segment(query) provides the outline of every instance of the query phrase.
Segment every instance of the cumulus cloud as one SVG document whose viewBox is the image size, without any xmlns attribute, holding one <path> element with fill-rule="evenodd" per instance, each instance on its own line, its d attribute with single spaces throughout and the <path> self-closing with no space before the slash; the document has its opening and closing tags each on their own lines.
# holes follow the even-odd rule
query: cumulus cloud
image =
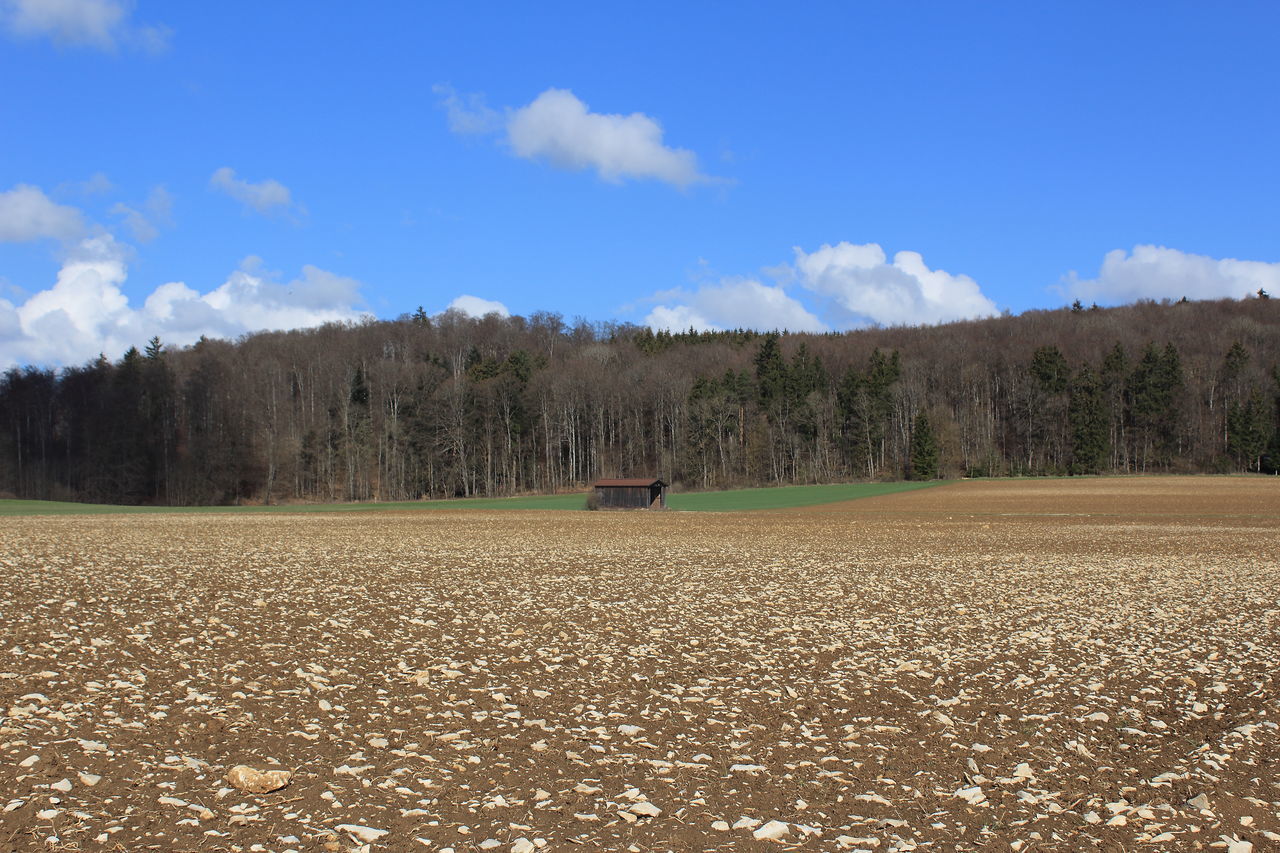
<svg viewBox="0 0 1280 853">
<path fill-rule="evenodd" d="M 18 364 L 60 365 L 81 363 L 103 352 L 113 358 L 157 335 L 168 344 L 187 345 L 202 337 L 235 337 L 251 331 L 293 329 L 362 318 L 359 281 L 305 265 L 299 278 L 281 283 L 251 260 L 230 275 L 225 282 L 204 294 L 180 282 L 163 283 L 148 296 L 141 307 L 133 307 L 121 289 L 127 277 L 128 247 L 106 234 L 81 241 L 63 265 L 52 288 L 38 292 L 19 305 L 0 299 L 0 367 Z"/>
<path fill-rule="evenodd" d="M 57 204 L 47 197 L 41 189 L 20 183 L 11 190 L 0 192 L 0 242 L 25 242 L 49 238 L 64 240 L 73 240 L 84 232 L 84 225 L 80 211 L 73 207 Z"/>
<path fill-rule="evenodd" d="M 267 215 L 274 213 L 305 213 L 305 209 L 300 205 L 295 205 L 289 188 L 274 179 L 268 179 L 255 183 L 238 178 L 231 167 L 221 167 L 214 172 L 210 180 L 211 188 L 223 192 L 260 214 Z"/>
<path fill-rule="evenodd" d="M 627 179 L 655 179 L 681 188 L 713 180 L 699 171 L 696 155 L 691 151 L 664 145 L 662 124 L 641 112 L 627 115 L 590 112 L 589 106 L 567 89 L 549 88 L 524 107 L 505 110 L 505 115 L 486 106 L 481 95 L 461 95 L 446 85 L 434 87 L 448 116 L 450 128 L 459 133 L 503 132 L 505 144 L 518 157 L 544 161 L 564 170 L 594 170 L 601 179 L 615 184 Z"/>
<path fill-rule="evenodd" d="M 13 34 L 23 37 L 47 37 L 59 44 L 93 47 L 112 52 L 123 45 L 157 52 L 167 46 L 169 31 L 165 26 L 136 24 L 130 20 L 133 4 L 130 0 L 0 0 L 0 19 Z"/>
<path fill-rule="evenodd" d="M 1069 298 L 1108 304 L 1129 302 L 1139 299 L 1181 298 L 1198 299 L 1241 298 L 1262 289 L 1280 295 L 1280 263 L 1214 258 L 1155 245 L 1137 245 L 1128 253 L 1119 248 L 1106 254 L 1097 278 L 1082 280 L 1073 272 L 1065 278 L 1061 288 Z"/>
<path fill-rule="evenodd" d="M 657 295 L 661 304 L 656 305 L 645 318 L 645 324 L 653 328 L 673 331 L 698 330 L 717 330 L 737 328 L 818 332 L 828 330 L 827 325 L 779 286 L 769 286 L 750 279 L 726 279 L 716 284 L 703 286 L 691 293 L 679 290 Z"/>
<path fill-rule="evenodd" d="M 446 310 L 455 310 L 463 313 L 471 317 L 480 318 L 495 313 L 502 317 L 510 316 L 509 310 L 502 302 L 489 300 L 465 294 L 457 297 L 448 305 Z"/>
<path fill-rule="evenodd" d="M 834 246 L 825 244 L 811 254 L 796 246 L 791 268 L 801 285 L 825 302 L 840 326 L 847 327 L 867 324 L 900 325 L 931 324 L 997 314 L 996 304 L 985 296 L 972 278 L 928 268 L 919 252 L 898 251 L 890 264 L 881 246 L 874 243 L 860 245 L 842 242 Z"/>
<path fill-rule="evenodd" d="M 749 328 L 759 330 L 821 331 L 856 328 L 872 324 L 895 325 L 931 324 L 996 314 L 997 308 L 970 277 L 929 269 L 918 252 L 898 252 L 890 263 L 879 245 L 843 243 L 823 246 L 811 253 L 795 247 L 794 261 L 764 270 L 780 284 L 767 285 L 753 279 L 722 279 L 718 283 L 700 286 L 692 292 L 682 289 L 655 294 L 651 301 L 656 303 L 643 322 L 651 328 L 671 330 Z"/>
<path fill-rule="evenodd" d="M 529 104 L 512 112 L 507 121 L 507 140 L 516 156 L 532 159 L 543 159 L 558 167 L 575 170 L 591 168 L 605 181 L 619 182 L 625 178 L 653 178 L 682 188 L 706 178 L 699 173 L 694 152 L 664 146 L 662 126 L 643 112 L 626 115 L 594 113 L 570 91 L 552 88 L 545 91 Z"/>
</svg>

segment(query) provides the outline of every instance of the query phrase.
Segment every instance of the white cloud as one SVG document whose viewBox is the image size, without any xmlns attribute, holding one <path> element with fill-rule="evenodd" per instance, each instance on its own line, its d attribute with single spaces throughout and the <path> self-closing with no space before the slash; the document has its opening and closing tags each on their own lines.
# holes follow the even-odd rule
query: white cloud
<svg viewBox="0 0 1280 853">
<path fill-rule="evenodd" d="M 918 252 L 900 251 L 890 263 L 879 245 L 841 243 L 835 246 L 825 245 L 810 254 L 796 247 L 794 261 L 763 270 L 780 284 L 769 286 L 752 279 L 721 279 L 718 283 L 701 285 L 691 292 L 681 289 L 655 294 L 650 301 L 656 304 L 643 321 L 650 327 L 675 331 L 741 328 L 818 332 L 877 324 L 892 325 L 930 324 L 996 314 L 996 306 L 970 277 L 929 269 Z M 799 283 L 802 292 L 793 295 L 785 287 Z"/>
<path fill-rule="evenodd" d="M 482 94 L 460 94 L 449 84 L 436 84 L 432 90 L 441 97 L 441 105 L 445 108 L 450 130 L 456 133 L 471 134 L 487 133 L 500 130 L 504 124 L 502 114 L 486 105 Z"/>
<path fill-rule="evenodd" d="M 278 212 L 287 213 L 296 211 L 304 214 L 306 209 L 294 203 L 290 189 L 275 179 L 268 179 L 255 183 L 238 178 L 231 167 L 221 167 L 214 172 L 210 180 L 210 187 L 223 192 L 259 213 L 265 215 Z"/>
<path fill-rule="evenodd" d="M 111 52 L 122 45 L 153 51 L 160 51 L 167 45 L 169 31 L 165 26 L 135 24 L 129 20 L 133 4 L 130 0 L 0 0 L 0 16 L 11 32 L 21 37 L 48 37 L 60 44 L 94 47 Z"/>
<path fill-rule="evenodd" d="M 743 328 L 761 330 L 826 331 L 828 326 L 779 286 L 768 286 L 749 279 L 726 279 L 717 284 L 702 286 L 692 293 L 676 291 L 656 295 L 659 300 L 671 304 L 658 304 L 645 318 L 645 324 L 655 329 L 665 329 L 673 331 Z"/>
<path fill-rule="evenodd" d="M 1237 298 L 1255 294 L 1260 288 L 1280 296 L 1280 263 L 1225 259 L 1187 253 L 1161 246 L 1136 245 L 1130 254 L 1119 249 L 1106 253 L 1097 279 L 1081 280 L 1074 272 L 1065 277 L 1062 288 L 1069 298 L 1112 304 L 1129 302 L 1139 299 L 1181 298 L 1200 299 Z"/>
<path fill-rule="evenodd" d="M 510 316 L 509 310 L 502 302 L 489 300 L 465 294 L 457 297 L 449 304 L 446 310 L 456 310 L 471 317 L 480 318 L 495 313 L 502 317 Z"/>
<path fill-rule="evenodd" d="M 84 225 L 80 211 L 73 207 L 57 204 L 47 197 L 42 190 L 33 186 L 20 184 L 8 191 L 0 193 L 0 242 L 24 242 L 48 238 L 68 240 L 74 239 L 84 233 Z"/>
<path fill-rule="evenodd" d="M 154 240 L 159 234 L 158 225 L 172 225 L 172 196 L 163 185 L 153 188 L 145 204 L 146 213 L 123 203 L 117 203 L 111 209 L 111 213 L 122 218 L 137 240 L 144 243 Z"/>
<path fill-rule="evenodd" d="M 85 196 L 91 196 L 108 193 L 114 190 L 115 186 L 105 173 L 100 171 L 94 173 L 88 180 L 80 182 L 68 182 L 58 185 L 54 194 L 73 193 Z"/>
<path fill-rule="evenodd" d="M 657 121 L 642 113 L 626 115 L 594 113 L 570 91 L 552 88 L 541 93 L 533 102 L 510 113 L 507 124 L 507 137 L 512 150 L 520 157 L 546 160 L 558 167 L 575 170 L 592 168 L 606 181 L 619 182 L 625 178 L 652 178 L 683 187 L 707 179 L 698 172 L 696 157 L 692 151 L 667 147 L 662 143 L 663 129 Z"/>
<path fill-rule="evenodd" d="M 678 303 L 673 305 L 659 305 L 654 307 L 645 318 L 644 323 L 652 329 L 680 332 L 692 329 L 699 331 L 719 331 L 723 328 L 713 323 L 690 305 Z"/>
<path fill-rule="evenodd" d="M 138 210 L 121 203 L 116 203 L 111 209 L 111 213 L 122 218 L 133 234 L 134 238 L 143 243 L 150 242 L 158 236 L 158 230 L 144 214 Z"/>
<path fill-rule="evenodd" d="M 63 365 L 83 362 L 102 352 L 115 359 L 130 346 L 140 346 L 156 334 L 167 344 L 187 345 L 202 337 L 235 337 L 251 331 L 301 328 L 362 318 L 359 281 L 305 265 L 300 278 L 281 284 L 250 260 L 219 286 L 203 294 L 179 281 L 158 286 L 139 308 L 132 307 L 121 288 L 127 277 L 128 247 L 105 235 L 83 240 L 62 267 L 52 288 L 34 294 L 19 306 L 0 298 L 0 367 L 18 364 Z"/>
<path fill-rule="evenodd" d="M 433 87 L 447 113 L 450 129 L 459 133 L 504 132 L 505 142 L 515 156 L 548 162 L 555 167 L 570 170 L 592 169 L 604 180 L 615 184 L 627 179 L 656 179 L 681 188 L 697 183 L 716 180 L 700 173 L 694 152 L 664 145 L 660 122 L 640 112 L 628 115 L 595 113 L 568 89 L 548 88 L 525 106 L 500 113 L 488 107 L 480 94 L 459 95 L 451 86 L 441 84 Z"/>
<path fill-rule="evenodd" d="M 931 324 L 997 314 L 996 305 L 982 293 L 977 283 L 970 277 L 929 269 L 918 252 L 899 251 L 889 264 L 882 248 L 874 243 L 861 245 L 842 242 L 834 246 L 825 244 L 812 254 L 794 247 L 795 259 L 792 268 L 800 284 L 826 302 L 841 328 L 873 323 L 887 325 Z"/>
</svg>

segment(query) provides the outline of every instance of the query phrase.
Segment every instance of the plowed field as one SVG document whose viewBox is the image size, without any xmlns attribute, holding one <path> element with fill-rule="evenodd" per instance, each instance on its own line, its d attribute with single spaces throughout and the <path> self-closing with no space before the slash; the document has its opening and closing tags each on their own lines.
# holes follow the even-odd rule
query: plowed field
<svg viewBox="0 0 1280 853">
<path fill-rule="evenodd" d="M 0 850 L 117 850 L 625 850 L 1253 850 L 1280 849 L 1280 481 L 1237 477 L 965 483 L 811 509 L 750 513 L 403 512 L 306 515 L 119 515 L 7 518 L 0 529 L 0 712 Z M 292 773 L 287 787 L 251 794 L 225 781 L 239 764 Z"/>
</svg>

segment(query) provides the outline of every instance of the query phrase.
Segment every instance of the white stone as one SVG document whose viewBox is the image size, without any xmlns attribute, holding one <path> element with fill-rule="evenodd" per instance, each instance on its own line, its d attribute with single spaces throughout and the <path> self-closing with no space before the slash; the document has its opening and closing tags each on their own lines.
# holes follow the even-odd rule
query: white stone
<svg viewBox="0 0 1280 853">
<path fill-rule="evenodd" d="M 389 834 L 389 830 L 383 830 L 362 825 L 350 824 L 341 824 L 336 827 L 337 830 L 346 832 L 364 843 L 371 843 L 375 842 Z"/>
<path fill-rule="evenodd" d="M 526 838 L 522 837 L 516 840 L 512 845 L 510 849 L 510 853 L 532 853 L 537 849 L 537 845 Z"/>
<path fill-rule="evenodd" d="M 259 794 L 272 792 L 288 785 L 292 777 L 292 773 L 284 770 L 278 770 L 260 771 L 247 765 L 237 765 L 228 771 L 225 778 L 228 783 L 242 791 Z"/>
<path fill-rule="evenodd" d="M 776 820 L 771 820 L 753 832 L 753 837 L 757 840 L 780 840 L 786 837 L 790 832 L 790 828 L 787 823 Z"/>
</svg>

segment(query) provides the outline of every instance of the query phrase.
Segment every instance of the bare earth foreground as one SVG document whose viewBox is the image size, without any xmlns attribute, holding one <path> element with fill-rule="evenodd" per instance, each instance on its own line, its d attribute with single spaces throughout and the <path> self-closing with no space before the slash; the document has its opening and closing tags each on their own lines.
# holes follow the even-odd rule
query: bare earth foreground
<svg viewBox="0 0 1280 853">
<path fill-rule="evenodd" d="M 3 519 L 0 552 L 6 578 L 0 620 L 0 850 L 410 850 L 945 850 L 1280 850 L 1280 709 L 1280 479 L 1155 478 L 958 484 L 839 505 L 775 513 L 428 512 L 325 515 L 146 515 Z M 225 781 L 237 764 L 293 772 L 286 788 L 253 795 Z"/>
</svg>

